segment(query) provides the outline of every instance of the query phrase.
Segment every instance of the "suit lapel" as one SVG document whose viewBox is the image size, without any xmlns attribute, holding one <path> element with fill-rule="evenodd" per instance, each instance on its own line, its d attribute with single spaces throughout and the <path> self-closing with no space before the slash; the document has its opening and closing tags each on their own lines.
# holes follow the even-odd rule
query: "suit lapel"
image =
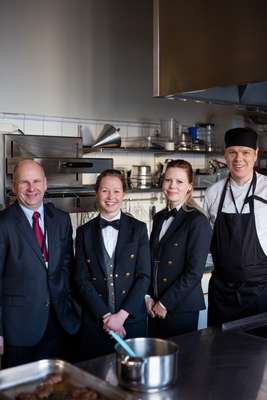
<svg viewBox="0 0 267 400">
<path fill-rule="evenodd" d="M 55 248 L 58 237 L 56 234 L 57 225 L 55 224 L 53 211 L 46 205 L 44 205 L 44 218 L 45 228 L 47 232 L 48 244 L 48 251 L 49 271 L 53 270 L 54 263 L 54 259 L 53 255 L 55 255 Z"/>
<path fill-rule="evenodd" d="M 15 216 L 18 228 L 18 229 L 24 240 L 26 240 L 36 255 L 40 260 L 44 266 L 45 268 L 45 266 L 42 255 L 33 231 L 24 213 L 18 203 L 17 202 L 14 206 Z"/>
<path fill-rule="evenodd" d="M 100 215 L 98 215 L 98 216 L 95 220 L 92 225 L 92 237 L 95 238 L 95 242 L 93 244 L 97 257 L 99 263 L 104 273 L 105 276 L 106 274 L 106 268 L 104 259 L 103 248 L 103 240 L 100 227 L 99 224 L 100 219 Z"/>
<path fill-rule="evenodd" d="M 117 264 L 117 259 L 118 261 L 120 256 L 122 252 L 122 251 L 125 247 L 127 243 L 128 241 L 129 243 L 129 238 L 131 230 L 130 229 L 131 227 L 127 220 L 127 217 L 124 215 L 126 214 L 121 213 L 120 226 L 119 234 L 118 236 L 117 243 L 115 251 L 115 260 L 116 260 L 115 264 Z"/>
<path fill-rule="evenodd" d="M 185 213 L 181 207 L 180 209 L 165 234 L 162 238 L 160 242 L 160 244 L 164 244 L 179 227 L 183 222 L 186 214 Z"/>
<path fill-rule="evenodd" d="M 152 234 L 151 239 L 152 244 L 154 244 L 158 243 L 159 239 L 159 237 L 163 222 L 164 222 L 164 212 L 160 212 L 157 217 L 157 220 L 154 221 Z M 162 211 L 164 211 L 163 209 Z"/>
</svg>

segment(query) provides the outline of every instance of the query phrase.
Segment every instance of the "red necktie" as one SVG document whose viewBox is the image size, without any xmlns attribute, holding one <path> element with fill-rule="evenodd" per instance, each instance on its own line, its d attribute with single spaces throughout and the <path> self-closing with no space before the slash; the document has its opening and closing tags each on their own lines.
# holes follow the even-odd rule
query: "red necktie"
<svg viewBox="0 0 267 400">
<path fill-rule="evenodd" d="M 45 242 L 44 241 L 45 239 L 43 233 L 39 224 L 39 219 L 40 215 L 38 211 L 35 211 L 33 214 L 32 218 L 33 220 L 33 230 L 39 246 L 42 252 L 42 254 L 44 261 L 48 261 L 48 255 Z"/>
</svg>

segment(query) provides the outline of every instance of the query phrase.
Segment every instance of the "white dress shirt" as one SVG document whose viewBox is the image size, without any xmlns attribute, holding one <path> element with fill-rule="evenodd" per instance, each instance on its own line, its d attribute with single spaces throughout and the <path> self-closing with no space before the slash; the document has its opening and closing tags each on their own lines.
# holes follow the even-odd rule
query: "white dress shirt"
<svg viewBox="0 0 267 400">
<path fill-rule="evenodd" d="M 159 236 L 159 242 L 165 234 L 169 228 L 175 217 L 173 216 L 171 216 L 167 219 L 163 221 L 165 222 L 163 222 Z M 179 211 L 182 206 L 183 205 L 178 205 L 176 208 L 177 212 Z"/>
<path fill-rule="evenodd" d="M 203 207 L 213 228 L 214 225 L 223 188 L 227 178 L 226 178 L 214 184 L 206 190 L 206 192 Z M 267 255 L 267 204 L 255 199 L 254 200 L 255 224 L 258 237 L 261 246 L 265 254 Z M 239 185 L 231 178 L 230 183 L 238 211 L 240 212 L 249 187 L 251 182 L 251 180 L 243 185 Z M 256 173 L 257 177 L 257 182 L 254 194 L 266 200 L 267 200 L 267 176 Z M 236 213 L 235 207 L 230 192 L 229 183 L 228 185 L 222 210 L 223 213 Z M 242 214 L 249 213 L 250 211 L 248 202 L 243 209 Z M 252 187 L 249 194 L 249 196 L 252 192 Z"/>
<path fill-rule="evenodd" d="M 108 253 L 110 257 L 112 257 L 116 247 L 119 231 L 111 226 L 104 227 L 106 228 L 101 229 L 105 248 Z M 113 221 L 121 218 L 121 211 L 119 211 L 119 212 L 116 216 L 111 219 L 109 219 L 105 218 L 100 212 L 100 217 L 108 221 Z"/>
</svg>

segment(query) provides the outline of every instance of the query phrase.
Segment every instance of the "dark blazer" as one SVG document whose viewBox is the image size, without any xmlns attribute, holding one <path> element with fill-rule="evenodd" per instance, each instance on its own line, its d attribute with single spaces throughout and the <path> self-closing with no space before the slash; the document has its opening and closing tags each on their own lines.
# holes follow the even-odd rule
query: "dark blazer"
<svg viewBox="0 0 267 400">
<path fill-rule="evenodd" d="M 190 211 L 185 211 L 181 208 L 160 242 L 158 241 L 159 235 L 164 219 L 164 209 L 156 214 L 154 218 L 150 242 L 151 246 L 152 268 L 152 286 L 150 289 L 150 293 L 153 298 L 161 301 L 168 311 L 180 312 L 195 311 L 205 308 L 204 298 L 201 286 L 201 280 L 204 270 L 207 257 L 209 250 L 211 235 L 211 229 L 207 219 L 201 212 L 191 207 Z"/>
<path fill-rule="evenodd" d="M 149 244 L 146 226 L 143 222 L 139 221 L 134 218 L 122 213 L 121 216 L 120 228 L 115 253 L 114 284 L 115 294 L 115 307 L 116 311 L 122 308 L 126 310 L 130 315 L 126 322 L 142 320 L 146 318 L 146 312 L 144 298 L 149 286 L 150 278 L 150 263 Z M 76 265 L 75 278 L 78 290 L 87 315 L 90 318 L 96 321 L 100 319 L 106 314 L 110 312 L 108 305 L 107 280 L 102 248 L 101 244 L 102 240 L 101 230 L 99 226 L 99 216 L 78 228 L 76 239 Z"/>
<path fill-rule="evenodd" d="M 72 230 L 71 222 L 68 214 L 56 208 L 51 204 L 44 205 L 44 215 L 48 238 L 48 249 L 49 265 L 47 269 L 42 258 L 41 252 L 31 227 L 19 204 L 15 203 L 0 213 L 0 335 L 4 336 L 5 343 L 12 346 L 32 346 L 38 343 L 45 331 L 48 319 L 50 302 L 52 303 L 62 326 L 67 333 L 72 334 L 78 330 L 80 323 L 80 308 L 72 299 L 71 292 L 70 276 L 73 261 Z"/>
</svg>

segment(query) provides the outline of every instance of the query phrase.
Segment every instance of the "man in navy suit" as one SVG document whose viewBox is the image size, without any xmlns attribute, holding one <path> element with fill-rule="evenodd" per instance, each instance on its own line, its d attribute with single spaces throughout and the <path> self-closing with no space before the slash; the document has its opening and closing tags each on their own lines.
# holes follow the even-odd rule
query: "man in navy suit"
<svg viewBox="0 0 267 400">
<path fill-rule="evenodd" d="M 68 340 L 78 330 L 80 323 L 80 310 L 71 293 L 71 270 L 73 261 L 72 230 L 71 222 L 68 214 L 56 208 L 51 204 L 43 205 L 43 199 L 47 186 L 47 181 L 42 167 L 32 160 L 22 160 L 15 168 L 12 190 L 16 196 L 16 202 L 0 213 L 0 351 L 2 355 L 2 367 L 4 368 L 35 361 L 42 358 L 50 358 L 55 357 L 69 359 L 66 351 Z"/>
</svg>

